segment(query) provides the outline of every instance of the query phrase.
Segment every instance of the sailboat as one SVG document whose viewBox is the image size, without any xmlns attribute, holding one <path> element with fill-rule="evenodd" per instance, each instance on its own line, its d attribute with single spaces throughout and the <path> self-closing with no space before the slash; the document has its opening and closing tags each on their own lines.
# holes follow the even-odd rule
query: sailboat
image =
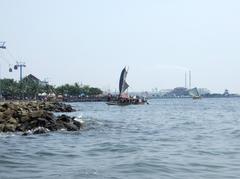
<svg viewBox="0 0 240 179">
<path fill-rule="evenodd" d="M 198 89 L 196 88 L 191 89 L 189 91 L 190 96 L 191 95 L 193 99 L 201 99 L 202 98 L 200 94 L 199 93 Z"/>
<path fill-rule="evenodd" d="M 128 70 L 126 66 L 122 71 L 120 76 L 119 85 L 119 93 L 117 99 L 113 100 L 109 99 L 110 100 L 106 103 L 109 105 L 124 105 L 139 104 L 143 104 L 147 103 L 147 101 L 138 97 L 129 97 L 127 93 L 125 93 L 129 87 L 129 86 L 126 80 L 128 72 Z"/>
</svg>

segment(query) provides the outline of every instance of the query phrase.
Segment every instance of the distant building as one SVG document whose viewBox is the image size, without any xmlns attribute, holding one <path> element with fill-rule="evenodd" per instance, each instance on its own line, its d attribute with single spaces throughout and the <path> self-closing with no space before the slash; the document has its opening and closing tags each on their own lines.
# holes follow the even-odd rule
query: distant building
<svg viewBox="0 0 240 179">
<path fill-rule="evenodd" d="M 223 94 L 223 96 L 229 96 L 230 94 L 229 95 L 229 90 L 226 89 Z"/>
<path fill-rule="evenodd" d="M 33 75 L 31 74 L 29 74 L 29 75 L 23 78 L 23 80 L 28 80 L 39 84 L 43 86 L 49 85 L 48 84 L 48 82 L 46 81 L 42 81 Z"/>
<path fill-rule="evenodd" d="M 164 97 L 170 97 L 168 98 L 179 97 L 188 97 L 189 95 L 188 89 L 183 87 L 179 87 L 175 88 L 171 91 L 165 94 Z"/>
<path fill-rule="evenodd" d="M 211 91 L 206 88 L 198 88 L 198 91 L 201 96 L 204 95 L 211 94 Z"/>
</svg>

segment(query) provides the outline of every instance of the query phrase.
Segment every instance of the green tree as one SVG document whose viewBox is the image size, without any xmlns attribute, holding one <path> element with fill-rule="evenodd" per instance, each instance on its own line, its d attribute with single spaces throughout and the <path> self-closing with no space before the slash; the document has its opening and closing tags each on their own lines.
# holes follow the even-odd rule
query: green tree
<svg viewBox="0 0 240 179">
<path fill-rule="evenodd" d="M 19 95 L 20 90 L 19 89 L 19 84 L 15 81 L 12 79 L 1 79 L 0 82 L 0 90 L 3 96 L 3 97 L 8 98 L 13 98 Z"/>
</svg>

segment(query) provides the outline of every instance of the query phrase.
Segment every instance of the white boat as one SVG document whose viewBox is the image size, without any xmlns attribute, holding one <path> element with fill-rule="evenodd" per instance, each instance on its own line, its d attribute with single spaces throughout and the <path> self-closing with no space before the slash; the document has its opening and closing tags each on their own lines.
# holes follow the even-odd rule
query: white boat
<svg viewBox="0 0 240 179">
<path fill-rule="evenodd" d="M 199 93 L 198 89 L 196 88 L 191 89 L 189 91 L 190 96 L 191 95 L 194 100 L 197 99 L 201 99 L 202 98 L 200 94 Z"/>
</svg>

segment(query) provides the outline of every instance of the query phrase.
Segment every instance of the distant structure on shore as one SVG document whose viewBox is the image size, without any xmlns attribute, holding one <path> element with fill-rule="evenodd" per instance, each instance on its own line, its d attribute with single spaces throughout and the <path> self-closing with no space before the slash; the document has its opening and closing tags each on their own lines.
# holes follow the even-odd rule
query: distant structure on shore
<svg viewBox="0 0 240 179">
<path fill-rule="evenodd" d="M 33 75 L 31 74 L 29 74 L 29 75 L 23 78 L 23 80 L 28 80 L 36 83 L 42 86 L 44 86 L 48 85 L 48 82 L 46 81 L 42 81 Z"/>
<path fill-rule="evenodd" d="M 148 92 L 147 95 L 148 98 L 191 98 L 190 94 L 189 93 L 189 89 L 188 89 L 184 87 L 177 87 L 173 89 L 164 90 L 160 90 L 157 92 Z M 236 97 L 240 97 L 240 95 L 236 94 L 232 94 L 226 89 L 222 94 L 218 93 L 211 93 L 211 91 L 206 88 L 197 88 L 200 95 L 204 98 L 217 98 Z"/>
</svg>

